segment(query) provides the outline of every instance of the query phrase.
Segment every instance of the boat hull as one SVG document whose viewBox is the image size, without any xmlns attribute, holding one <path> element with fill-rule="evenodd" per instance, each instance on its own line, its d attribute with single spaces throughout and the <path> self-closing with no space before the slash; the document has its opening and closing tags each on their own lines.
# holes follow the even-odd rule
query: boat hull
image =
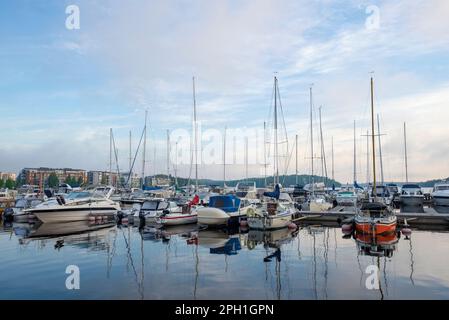
<svg viewBox="0 0 449 320">
<path fill-rule="evenodd" d="M 435 206 L 449 206 L 449 195 L 445 196 L 438 196 L 434 195 L 433 198 L 433 202 Z"/>
<path fill-rule="evenodd" d="M 230 218 L 230 215 L 224 211 L 217 208 L 206 207 L 204 208 L 199 208 L 197 211 L 197 220 L 199 224 L 209 225 L 216 226 L 223 225 L 227 225 Z"/>
<path fill-rule="evenodd" d="M 168 226 L 180 225 L 187 224 L 197 223 L 198 217 L 197 219 L 197 214 L 169 214 L 157 219 L 158 224 L 159 223 Z"/>
<path fill-rule="evenodd" d="M 101 216 L 106 216 L 110 217 L 115 216 L 116 212 L 113 208 L 91 208 L 93 209 L 64 210 L 65 209 L 55 210 L 36 210 L 31 213 L 41 221 L 45 223 L 66 222 L 78 221 L 89 220 L 90 217 Z"/>
<path fill-rule="evenodd" d="M 363 234 L 378 235 L 384 235 L 388 234 L 395 233 L 397 228 L 397 220 L 395 219 L 391 221 L 387 222 L 386 220 L 385 222 L 379 221 L 365 221 L 363 220 L 361 221 L 356 218 L 355 221 L 355 225 L 356 231 Z"/>
<path fill-rule="evenodd" d="M 404 206 L 412 206 L 419 207 L 423 206 L 424 202 L 424 196 L 408 195 L 401 195 L 400 198 L 401 204 Z"/>
<path fill-rule="evenodd" d="M 284 215 L 266 216 L 262 216 L 258 215 L 254 216 L 251 216 L 247 218 L 249 228 L 259 230 L 272 230 L 284 228 L 288 227 L 292 220 L 291 214 L 282 214 Z"/>
</svg>

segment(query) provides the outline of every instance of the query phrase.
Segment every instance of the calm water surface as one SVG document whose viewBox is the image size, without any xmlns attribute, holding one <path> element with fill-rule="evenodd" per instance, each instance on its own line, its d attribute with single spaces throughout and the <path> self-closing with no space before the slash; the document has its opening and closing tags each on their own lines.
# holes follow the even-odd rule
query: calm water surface
<svg viewBox="0 0 449 320">
<path fill-rule="evenodd" d="M 371 245 L 372 239 L 358 238 L 343 238 L 340 228 L 313 226 L 303 227 L 297 231 L 281 230 L 272 232 L 246 231 L 241 230 L 235 233 L 213 230 L 200 230 L 194 225 L 158 230 L 148 227 L 143 228 L 118 226 L 112 223 L 99 226 L 77 223 L 31 225 L 20 223 L 0 225 L 0 299 L 416 299 L 449 299 L 449 282 L 448 253 L 449 233 L 442 231 L 435 232 L 414 230 L 410 239 L 393 237 L 376 239 L 378 245 Z M 65 286 L 67 276 L 65 272 L 67 265 L 77 265 L 80 270 L 80 290 L 67 290 Z M 364 272 L 369 265 L 379 266 L 379 289 L 368 290 L 364 284 L 369 274 Z M 382 252 L 384 256 L 375 256 L 376 252 Z"/>
</svg>

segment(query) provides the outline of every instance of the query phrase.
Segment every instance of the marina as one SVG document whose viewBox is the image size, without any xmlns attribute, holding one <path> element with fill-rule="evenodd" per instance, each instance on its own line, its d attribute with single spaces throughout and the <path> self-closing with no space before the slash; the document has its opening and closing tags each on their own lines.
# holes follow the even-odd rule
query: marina
<svg viewBox="0 0 449 320">
<path fill-rule="evenodd" d="M 344 1 L 163 1 L 159 0 L 122 2 L 80 0 L 72 4 L 65 1 L 5 1 L 0 4 L 0 30 L 2 45 L 0 60 L 0 300 L 12 305 L 14 300 L 158 300 L 137 303 L 147 311 L 161 311 L 170 317 L 195 316 L 209 318 L 220 315 L 273 315 L 298 314 L 303 310 L 357 313 L 339 301 L 334 308 L 305 307 L 288 300 L 449 300 L 449 165 L 448 156 L 449 48 L 449 4 L 448 0 Z M 391 314 L 370 302 L 361 313 Z M 135 310 L 114 305 L 101 307 L 97 310 Z M 403 316 L 416 307 L 393 307 Z"/>
</svg>

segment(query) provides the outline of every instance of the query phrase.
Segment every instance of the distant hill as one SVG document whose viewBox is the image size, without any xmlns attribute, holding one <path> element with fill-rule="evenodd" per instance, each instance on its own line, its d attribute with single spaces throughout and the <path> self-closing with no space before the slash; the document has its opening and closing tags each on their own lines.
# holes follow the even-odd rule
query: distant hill
<svg viewBox="0 0 449 320">
<path fill-rule="evenodd" d="M 279 177 L 280 183 L 284 186 L 296 185 L 296 175 L 283 175 Z M 223 180 L 199 179 L 198 182 L 201 185 L 214 185 L 223 186 Z M 298 175 L 298 182 L 301 186 L 307 184 L 311 182 L 311 175 Z M 185 186 L 190 183 L 191 185 L 195 183 L 195 180 L 191 178 L 189 182 L 189 179 L 187 178 L 178 177 L 178 186 Z M 265 178 L 259 178 L 248 178 L 247 181 L 251 181 L 255 182 L 257 187 L 265 187 Z M 225 185 L 232 187 L 236 186 L 237 183 L 245 181 L 247 179 L 241 179 L 237 180 L 227 180 Z M 325 181 L 327 186 L 335 185 L 337 187 L 341 186 L 341 183 L 331 179 L 328 179 Z M 324 182 L 325 178 L 318 176 L 313 176 L 315 182 Z M 275 177 L 271 176 L 267 178 L 267 184 L 273 183 Z M 159 174 L 154 177 L 161 178 L 167 178 L 167 175 Z M 171 176 L 172 183 L 174 183 L 174 178 L 175 177 Z"/>
<path fill-rule="evenodd" d="M 419 182 L 418 184 L 422 187 L 432 187 L 437 183 L 449 181 L 449 177 L 445 179 L 438 179 L 430 180 L 423 182 Z"/>
</svg>

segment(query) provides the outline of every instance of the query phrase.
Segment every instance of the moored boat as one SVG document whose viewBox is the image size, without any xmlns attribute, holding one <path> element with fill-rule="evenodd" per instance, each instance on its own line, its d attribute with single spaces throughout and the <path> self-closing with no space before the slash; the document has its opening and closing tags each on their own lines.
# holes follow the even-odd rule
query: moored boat
<svg viewBox="0 0 449 320">
<path fill-rule="evenodd" d="M 436 206 L 449 206 L 449 182 L 444 182 L 446 183 L 438 183 L 434 185 L 433 191 L 431 194 L 433 200 L 433 204 Z"/>
</svg>

